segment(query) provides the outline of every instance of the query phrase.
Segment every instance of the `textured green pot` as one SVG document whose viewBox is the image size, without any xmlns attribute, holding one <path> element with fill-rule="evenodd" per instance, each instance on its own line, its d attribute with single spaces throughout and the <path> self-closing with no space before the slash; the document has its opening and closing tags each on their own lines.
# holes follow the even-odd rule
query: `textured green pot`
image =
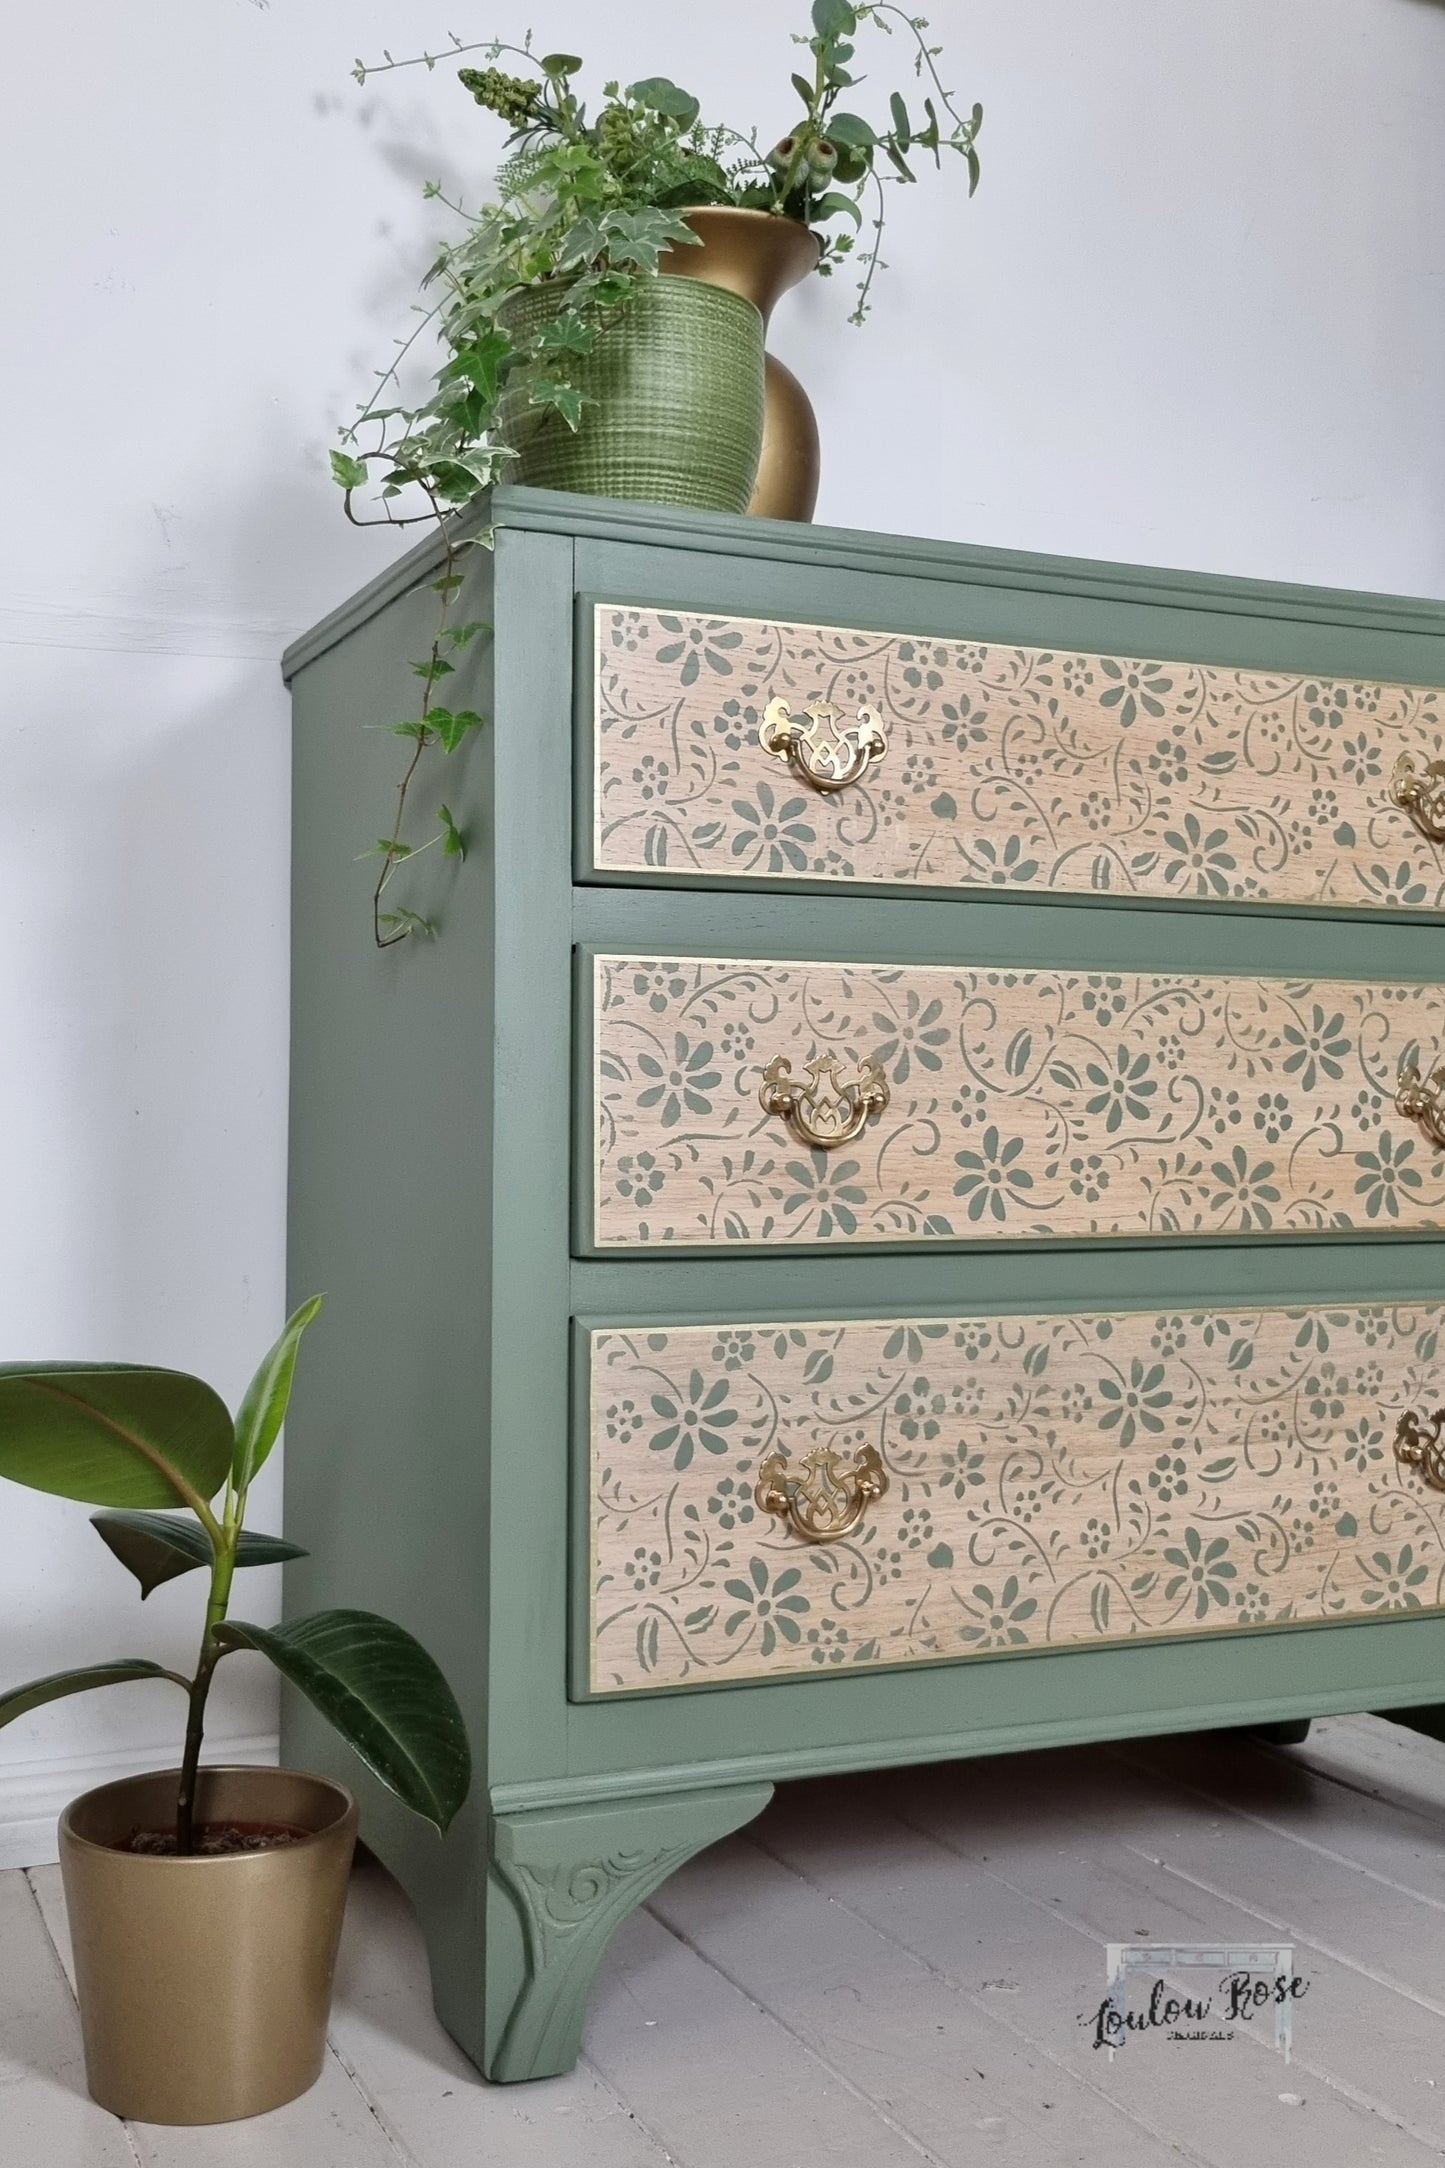
<svg viewBox="0 0 1445 2168">
<path fill-rule="evenodd" d="M 656 276 L 643 279 L 636 297 L 602 329 L 591 355 L 569 358 L 569 380 L 592 399 L 575 433 L 552 409 L 529 405 L 522 390 L 502 395 L 497 433 L 518 454 L 507 480 L 594 495 L 740 513 L 749 505 L 761 453 L 764 404 L 763 324 L 758 308 L 740 296 L 692 280 Z M 519 293 L 504 304 L 498 319 L 512 337 L 526 339 L 562 308 L 565 287 L 549 282 Z"/>
</svg>

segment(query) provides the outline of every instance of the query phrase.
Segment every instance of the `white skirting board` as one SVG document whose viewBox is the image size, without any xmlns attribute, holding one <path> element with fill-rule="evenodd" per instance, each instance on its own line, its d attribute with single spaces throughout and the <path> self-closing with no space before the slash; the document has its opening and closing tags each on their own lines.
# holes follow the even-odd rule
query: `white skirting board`
<svg viewBox="0 0 1445 2168">
<path fill-rule="evenodd" d="M 56 1822 L 67 1803 L 92 1787 L 155 1767 L 155 1762 L 126 1751 L 104 1756 L 49 1758 L 19 1763 L 0 1771 L 0 1870 L 47 1865 L 58 1859 Z M 278 1738 L 274 1733 L 243 1738 L 207 1740 L 206 1763 L 260 1765 L 277 1762 Z"/>
</svg>

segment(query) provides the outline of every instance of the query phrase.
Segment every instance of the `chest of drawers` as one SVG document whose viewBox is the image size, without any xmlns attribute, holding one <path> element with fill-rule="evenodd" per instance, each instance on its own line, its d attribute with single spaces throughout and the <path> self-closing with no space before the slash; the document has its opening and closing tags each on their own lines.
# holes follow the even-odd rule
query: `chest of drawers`
<svg viewBox="0 0 1445 2168">
<path fill-rule="evenodd" d="M 516 491 L 494 499 L 495 550 L 469 552 L 462 615 L 494 624 L 457 677 L 487 726 L 421 789 L 449 802 L 470 848 L 403 869 L 437 936 L 373 950 L 365 844 L 386 823 L 409 660 L 427 651 L 438 553 L 422 547 L 291 650 L 296 721 L 291 1246 L 293 1292 L 329 1292 L 288 1425 L 288 1533 L 317 1554 L 291 1570 L 298 1606 L 366 1598 L 416 1630 L 446 1667 L 468 1715 L 479 1780 L 445 1843 L 420 1835 L 362 1782 L 365 1835 L 408 1886 L 428 1934 L 438 2009 L 480 2069 L 501 2080 L 558 2072 L 575 2057 L 589 1980 L 613 1927 L 685 1857 L 755 1815 L 779 1779 L 1040 1745 L 1379 1708 L 1433 1726 L 1445 1660 L 1445 1480 L 1429 1418 L 1445 1382 L 1445 1111 L 1432 1072 L 1445 1053 L 1444 611 L 1438 605 L 1041 559 Z M 330 1768 L 341 1750 L 289 1708 L 287 1757 Z"/>
</svg>

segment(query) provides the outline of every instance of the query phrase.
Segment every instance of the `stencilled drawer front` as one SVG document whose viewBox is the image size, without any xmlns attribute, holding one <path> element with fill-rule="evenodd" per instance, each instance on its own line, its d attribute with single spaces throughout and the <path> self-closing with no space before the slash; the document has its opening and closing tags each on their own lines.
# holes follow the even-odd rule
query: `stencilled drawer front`
<svg viewBox="0 0 1445 2168">
<path fill-rule="evenodd" d="M 1445 776 L 1425 772 L 1445 752 L 1445 695 L 1432 687 L 1358 682 L 1138 657 L 1084 654 L 603 605 L 594 607 L 594 866 L 604 872 L 1082 893 L 1396 910 L 1445 908 Z"/>
<path fill-rule="evenodd" d="M 600 1694 L 1129 1641 L 1385 1616 L 1441 1607 L 1445 1585 L 1445 1457 L 1407 1412 L 1438 1400 L 1441 1304 L 1251 1310 L 593 1330 L 590 1336 L 590 1692 Z"/>
<path fill-rule="evenodd" d="M 593 959 L 592 1022 L 596 1131 L 590 1222 L 595 1249 L 987 1242 L 1431 1230 L 1445 1226 L 1445 1151 L 1395 1104 L 1401 1067 L 1433 1059 L 1445 1026 L 1445 992 L 1433 984 L 599 956 Z"/>
</svg>

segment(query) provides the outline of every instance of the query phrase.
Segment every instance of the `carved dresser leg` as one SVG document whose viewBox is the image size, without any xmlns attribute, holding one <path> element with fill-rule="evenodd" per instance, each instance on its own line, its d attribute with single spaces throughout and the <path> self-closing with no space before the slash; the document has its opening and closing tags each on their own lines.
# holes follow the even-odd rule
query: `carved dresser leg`
<svg viewBox="0 0 1445 2168">
<path fill-rule="evenodd" d="M 509 2016 L 487 2075 L 500 2083 L 558 2074 L 571 2069 L 579 2050 L 587 1993 L 608 1941 L 620 1922 L 687 1858 L 756 1817 L 771 1797 L 771 1785 L 658 1794 L 637 1800 L 498 1816 L 494 1824 L 493 1863 L 517 1909 L 522 1930 L 523 1962 Z"/>
</svg>

